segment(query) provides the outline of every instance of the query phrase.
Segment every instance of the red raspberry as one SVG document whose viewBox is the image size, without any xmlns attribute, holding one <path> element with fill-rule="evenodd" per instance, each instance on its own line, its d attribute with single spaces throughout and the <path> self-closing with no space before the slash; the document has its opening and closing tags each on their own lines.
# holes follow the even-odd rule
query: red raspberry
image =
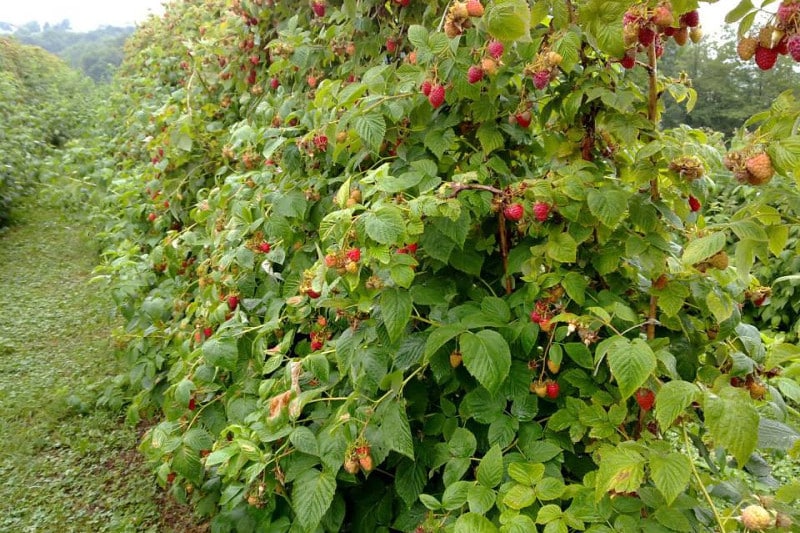
<svg viewBox="0 0 800 533">
<path fill-rule="evenodd" d="M 491 57 L 495 59 L 499 59 L 503 54 L 504 50 L 504 46 L 501 42 L 496 40 L 493 40 L 488 43 L 487 47 L 487 51 Z"/>
<path fill-rule="evenodd" d="M 778 55 L 777 49 L 766 48 L 758 44 L 755 54 L 755 61 L 758 67 L 762 70 L 769 70 L 775 65 Z"/>
<path fill-rule="evenodd" d="M 646 47 L 650 46 L 653 42 L 656 36 L 656 34 L 654 30 L 648 27 L 643 27 L 639 29 L 638 35 L 638 39 L 642 46 Z"/>
<path fill-rule="evenodd" d="M 531 322 L 533 322 L 537 324 L 541 323 L 544 319 L 540 313 L 536 310 L 533 310 L 530 314 L 530 318 Z"/>
<path fill-rule="evenodd" d="M 467 0 L 466 5 L 467 12 L 470 17 L 481 17 L 484 13 L 484 7 L 479 0 Z"/>
<path fill-rule="evenodd" d="M 428 96 L 429 96 L 432 89 L 432 85 L 431 81 L 427 80 L 426 80 L 421 83 L 420 89 L 423 95 Z"/>
<path fill-rule="evenodd" d="M 547 70 L 542 70 L 535 73 L 533 77 L 533 83 L 536 89 L 542 90 L 549 85 L 550 79 L 550 72 Z"/>
<path fill-rule="evenodd" d="M 546 394 L 548 398 L 555 399 L 559 396 L 560 388 L 559 384 L 554 381 L 547 383 L 546 388 Z"/>
<path fill-rule="evenodd" d="M 790 2 L 784 1 L 777 9 L 776 16 L 779 21 L 785 25 L 789 25 L 794 17 L 800 12 L 800 3 L 794 2 Z"/>
<path fill-rule="evenodd" d="M 504 209 L 503 213 L 506 219 L 513 221 L 519 221 L 524 215 L 524 207 L 519 203 L 515 203 L 508 206 Z"/>
<path fill-rule="evenodd" d="M 523 128 L 529 128 L 531 121 L 531 115 L 530 111 L 525 111 L 521 113 L 518 113 L 515 117 L 517 124 Z"/>
<path fill-rule="evenodd" d="M 626 69 L 633 69 L 636 64 L 636 60 L 635 55 L 631 54 L 627 54 L 620 60 L 620 64 Z"/>
<path fill-rule="evenodd" d="M 430 94 L 428 96 L 428 100 L 435 110 L 444 103 L 446 94 L 445 89 L 442 85 L 437 84 L 431 88 Z"/>
<path fill-rule="evenodd" d="M 346 256 L 353 262 L 359 262 L 361 257 L 361 252 L 359 248 L 353 248 L 349 250 L 348 250 Z"/>
<path fill-rule="evenodd" d="M 795 62 L 800 62 L 800 34 L 795 34 L 790 37 L 786 42 L 788 52 Z"/>
<path fill-rule="evenodd" d="M 543 222 L 547 220 L 551 209 L 550 205 L 544 202 L 536 202 L 533 207 L 534 216 L 539 222 Z"/>
<path fill-rule="evenodd" d="M 467 74 L 468 83 L 472 84 L 476 83 L 482 79 L 484 75 L 484 71 L 481 67 L 474 65 L 469 67 Z"/>
<path fill-rule="evenodd" d="M 689 196 L 688 202 L 691 210 L 692 212 L 696 212 L 700 210 L 702 206 L 701 202 L 695 197 L 693 196 Z"/>
<path fill-rule="evenodd" d="M 317 135 L 312 139 L 315 145 L 319 151 L 327 151 L 328 140 L 327 136 L 323 135 Z"/>
<path fill-rule="evenodd" d="M 641 409 L 646 412 L 651 410 L 654 404 L 655 400 L 655 395 L 653 391 L 648 389 L 640 389 L 635 393 L 635 398 Z"/>
<path fill-rule="evenodd" d="M 699 13 L 696 9 L 683 14 L 680 18 L 680 25 L 692 28 L 698 26 L 700 22 Z"/>
<path fill-rule="evenodd" d="M 239 300 L 238 296 L 234 295 L 232 295 L 227 298 L 227 302 L 229 307 L 232 311 L 236 309 L 238 306 Z"/>
<path fill-rule="evenodd" d="M 270 87 L 274 90 L 276 90 L 280 85 L 280 83 L 278 79 L 273 77 L 270 81 Z"/>
<path fill-rule="evenodd" d="M 311 342 L 311 349 L 312 351 L 316 351 L 320 350 L 323 346 L 323 342 L 319 340 L 315 340 Z"/>
<path fill-rule="evenodd" d="M 314 13 L 317 17 L 323 17 L 325 16 L 326 6 L 324 3 L 320 2 L 313 2 L 312 5 L 312 9 Z"/>
<path fill-rule="evenodd" d="M 270 252 L 271 248 L 271 245 L 267 242 L 263 242 L 258 245 L 259 252 L 260 251 L 266 253 Z"/>
<path fill-rule="evenodd" d="M 406 246 L 408 253 L 414 254 L 416 253 L 418 248 L 418 244 L 416 243 L 411 243 Z"/>
</svg>

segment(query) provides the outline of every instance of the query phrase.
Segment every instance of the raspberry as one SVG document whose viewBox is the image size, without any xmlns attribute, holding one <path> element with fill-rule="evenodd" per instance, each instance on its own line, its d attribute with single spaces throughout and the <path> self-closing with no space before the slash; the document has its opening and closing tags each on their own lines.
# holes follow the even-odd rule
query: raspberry
<svg viewBox="0 0 800 533">
<path fill-rule="evenodd" d="M 800 62 L 800 34 L 796 34 L 787 39 L 787 50 L 795 62 Z"/>
<path fill-rule="evenodd" d="M 655 24 L 661 28 L 672 26 L 674 22 L 674 16 L 671 9 L 668 5 L 658 5 L 654 10 L 653 15 L 650 20 Z"/>
<path fill-rule="evenodd" d="M 272 78 L 270 81 L 270 87 L 274 90 L 278 89 L 279 85 L 280 87 L 280 80 L 279 82 L 278 78 Z"/>
<path fill-rule="evenodd" d="M 361 257 L 361 252 L 359 248 L 353 248 L 349 250 L 348 250 L 346 254 L 349 260 L 353 262 L 359 262 Z"/>
<path fill-rule="evenodd" d="M 504 46 L 501 42 L 496 40 L 493 40 L 488 43 L 487 47 L 487 51 L 491 57 L 495 59 L 499 59 L 503 54 L 504 50 Z"/>
<path fill-rule="evenodd" d="M 656 34 L 654 30 L 648 27 L 643 27 L 639 29 L 638 35 L 638 39 L 641 45 L 645 47 L 650 46 L 653 42 L 656 36 Z"/>
<path fill-rule="evenodd" d="M 423 95 L 428 96 L 429 96 L 432 89 L 432 85 L 431 81 L 427 80 L 426 80 L 421 83 L 420 89 Z"/>
<path fill-rule="evenodd" d="M 784 25 L 789 25 L 792 21 L 793 18 L 797 16 L 798 12 L 800 12 L 800 3 L 794 2 L 782 2 L 777 11 L 776 14 L 777 19 Z"/>
<path fill-rule="evenodd" d="M 327 136 L 323 135 L 318 135 L 313 138 L 314 144 L 319 151 L 327 151 L 328 140 Z"/>
<path fill-rule="evenodd" d="M 621 66 L 626 69 L 630 69 L 634 68 L 636 64 L 636 60 L 635 55 L 631 54 L 626 54 L 620 61 Z"/>
<path fill-rule="evenodd" d="M 525 128 L 529 128 L 531 121 L 531 115 L 530 111 L 525 111 L 521 113 L 518 113 L 515 117 L 517 123 L 520 127 Z"/>
<path fill-rule="evenodd" d="M 745 166 L 749 174 L 748 181 L 751 185 L 760 185 L 768 182 L 774 174 L 774 169 L 768 155 L 762 152 L 749 158 L 745 163 Z"/>
<path fill-rule="evenodd" d="M 646 389 L 640 389 L 635 393 L 635 398 L 641 409 L 646 412 L 651 410 L 654 404 L 655 400 L 655 395 L 652 390 Z"/>
<path fill-rule="evenodd" d="M 317 17 L 324 17 L 325 15 L 326 10 L 326 6 L 324 3 L 320 2 L 313 2 L 312 5 L 312 9 L 314 13 Z"/>
<path fill-rule="evenodd" d="M 503 213 L 506 219 L 513 221 L 519 221 L 524 215 L 524 207 L 519 203 L 515 203 L 508 206 L 504 209 Z"/>
<path fill-rule="evenodd" d="M 692 212 L 696 212 L 700 210 L 702 206 L 701 202 L 695 197 L 693 196 L 689 196 L 688 203 L 690 208 Z"/>
<path fill-rule="evenodd" d="M 683 14 L 680 18 L 680 25 L 689 27 L 693 28 L 698 26 L 700 22 L 699 17 L 699 13 L 696 9 Z"/>
<path fill-rule="evenodd" d="M 484 7 L 479 0 L 468 0 L 466 4 L 466 8 L 469 16 L 472 17 L 481 17 L 484 13 Z"/>
<path fill-rule="evenodd" d="M 230 295 L 227 299 L 228 306 L 231 311 L 235 310 L 238 306 L 239 300 L 238 296 L 234 295 Z"/>
<path fill-rule="evenodd" d="M 544 202 L 536 202 L 533 207 L 534 217 L 540 222 L 546 221 L 549 216 L 550 210 L 550 205 Z"/>
<path fill-rule="evenodd" d="M 442 85 L 436 85 L 431 88 L 429 96 L 428 94 L 428 100 L 435 110 L 444 103 L 446 94 L 445 89 Z"/>
<path fill-rule="evenodd" d="M 543 89 L 549 85 L 550 79 L 550 72 L 547 70 L 542 70 L 535 73 L 533 77 L 533 83 L 536 89 Z"/>
<path fill-rule="evenodd" d="M 481 67 L 474 65 L 469 67 L 467 74 L 468 83 L 472 84 L 476 83 L 482 79 L 484 75 L 484 71 Z"/>
<path fill-rule="evenodd" d="M 411 243 L 407 245 L 406 248 L 409 253 L 414 254 L 416 253 L 418 248 L 418 244 L 416 243 Z"/>
<path fill-rule="evenodd" d="M 533 322 L 537 324 L 541 323 L 544 319 L 543 316 L 537 311 L 535 310 L 530 313 L 530 318 L 531 322 Z"/>
<path fill-rule="evenodd" d="M 560 388 L 559 384 L 556 382 L 548 382 L 546 385 L 546 393 L 547 397 L 551 399 L 555 399 L 559 396 Z"/>
<path fill-rule="evenodd" d="M 749 37 L 743 37 L 739 42 L 737 46 L 737 52 L 739 56 L 742 60 L 747 61 L 751 59 L 755 54 L 756 50 L 758 46 L 758 42 L 755 38 Z"/>
<path fill-rule="evenodd" d="M 758 44 L 755 53 L 755 61 L 758 67 L 762 70 L 769 70 L 775 65 L 778 55 L 777 49 L 767 48 Z"/>
<path fill-rule="evenodd" d="M 259 252 L 260 250 L 262 253 L 266 253 L 270 252 L 271 248 L 271 245 L 267 242 L 263 242 L 258 245 Z"/>
<path fill-rule="evenodd" d="M 682 27 L 677 29 L 673 35 L 673 38 L 678 46 L 684 46 L 687 42 L 689 38 L 689 34 L 688 27 Z"/>
<path fill-rule="evenodd" d="M 773 521 L 772 517 L 768 511 L 759 505 L 750 505 L 742 510 L 741 519 L 742 523 L 747 529 L 755 531 L 762 531 L 770 527 Z"/>
</svg>

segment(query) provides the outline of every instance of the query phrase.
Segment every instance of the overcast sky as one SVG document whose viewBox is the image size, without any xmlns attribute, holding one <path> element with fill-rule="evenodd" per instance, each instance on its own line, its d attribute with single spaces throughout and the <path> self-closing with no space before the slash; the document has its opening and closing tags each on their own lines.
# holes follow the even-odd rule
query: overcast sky
<svg viewBox="0 0 800 533">
<path fill-rule="evenodd" d="M 74 31 L 88 31 L 104 25 L 122 26 L 133 25 L 144 20 L 151 13 L 162 13 L 162 4 L 168 0 L 0 0 L 0 21 L 18 25 L 33 21 L 54 24 L 68 18 Z M 725 14 L 738 4 L 739 0 L 721 0 L 714 4 L 701 4 L 701 22 L 706 33 L 715 33 L 722 25 Z"/>
<path fill-rule="evenodd" d="M 46 22 L 53 24 L 59 23 L 65 19 L 69 20 L 73 31 L 88 31 L 101 26 L 131 26 L 146 19 L 150 13 L 163 13 L 162 0 L 0 0 L 0 21 L 18 25 L 37 20 L 42 25 Z"/>
</svg>

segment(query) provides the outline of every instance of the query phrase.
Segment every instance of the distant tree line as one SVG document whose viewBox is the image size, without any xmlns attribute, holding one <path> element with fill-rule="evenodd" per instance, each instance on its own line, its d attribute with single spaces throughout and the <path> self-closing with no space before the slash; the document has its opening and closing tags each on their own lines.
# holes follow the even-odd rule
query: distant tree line
<svg viewBox="0 0 800 533">
<path fill-rule="evenodd" d="M 62 58 L 74 68 L 81 71 L 97 82 L 108 82 L 123 59 L 123 49 L 125 40 L 133 32 L 133 28 L 108 26 L 87 32 L 71 32 L 69 19 L 61 22 L 53 25 L 46 23 L 42 26 L 37 22 L 30 22 L 16 28 L 10 24 L 0 22 L 0 31 L 8 32 L 20 42 L 40 47 Z"/>
</svg>

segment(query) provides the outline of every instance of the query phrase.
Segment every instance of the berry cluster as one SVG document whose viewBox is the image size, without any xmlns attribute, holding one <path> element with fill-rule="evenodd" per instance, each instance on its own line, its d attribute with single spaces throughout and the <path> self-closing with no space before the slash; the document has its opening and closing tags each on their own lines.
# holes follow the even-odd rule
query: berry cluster
<svg viewBox="0 0 800 533">
<path fill-rule="evenodd" d="M 343 275 L 348 273 L 353 274 L 357 272 L 359 267 L 359 263 L 361 258 L 361 250 L 358 248 L 353 248 L 346 250 L 341 250 L 336 253 L 328 253 L 324 258 L 324 262 L 328 268 L 335 268 L 340 275 Z"/>
<path fill-rule="evenodd" d="M 624 57 L 620 60 L 620 64 L 627 69 L 633 68 L 636 63 L 636 54 L 654 45 L 656 57 L 660 57 L 664 52 L 663 43 L 671 37 L 679 46 L 683 46 L 690 40 L 695 43 L 699 42 L 702 37 L 702 31 L 699 24 L 699 15 L 697 11 L 693 10 L 676 17 L 672 7 L 669 1 L 663 1 L 653 8 L 643 4 L 634 7 L 627 11 L 623 17 L 623 37 L 627 50 Z"/>
<path fill-rule="evenodd" d="M 445 19 L 444 28 L 445 33 L 450 39 L 459 36 L 472 25 L 471 17 L 481 17 L 484 12 L 484 7 L 479 0 L 468 0 L 465 2 L 457 1 L 452 4 L 449 9 Z"/>
<path fill-rule="evenodd" d="M 775 172 L 770 158 L 766 152 L 751 147 L 747 149 L 739 151 L 734 151 L 727 153 L 723 160 L 724 165 L 731 171 L 739 182 L 746 183 L 753 185 L 762 185 L 768 183 L 771 179 Z"/>
<path fill-rule="evenodd" d="M 747 61 L 754 59 L 757 66 L 763 70 L 770 70 L 776 63 L 779 55 L 790 55 L 794 61 L 800 62 L 800 0 L 784 0 L 771 20 L 759 31 L 757 36 L 745 36 L 740 39 L 737 46 L 737 53 L 742 60 Z"/>
</svg>

